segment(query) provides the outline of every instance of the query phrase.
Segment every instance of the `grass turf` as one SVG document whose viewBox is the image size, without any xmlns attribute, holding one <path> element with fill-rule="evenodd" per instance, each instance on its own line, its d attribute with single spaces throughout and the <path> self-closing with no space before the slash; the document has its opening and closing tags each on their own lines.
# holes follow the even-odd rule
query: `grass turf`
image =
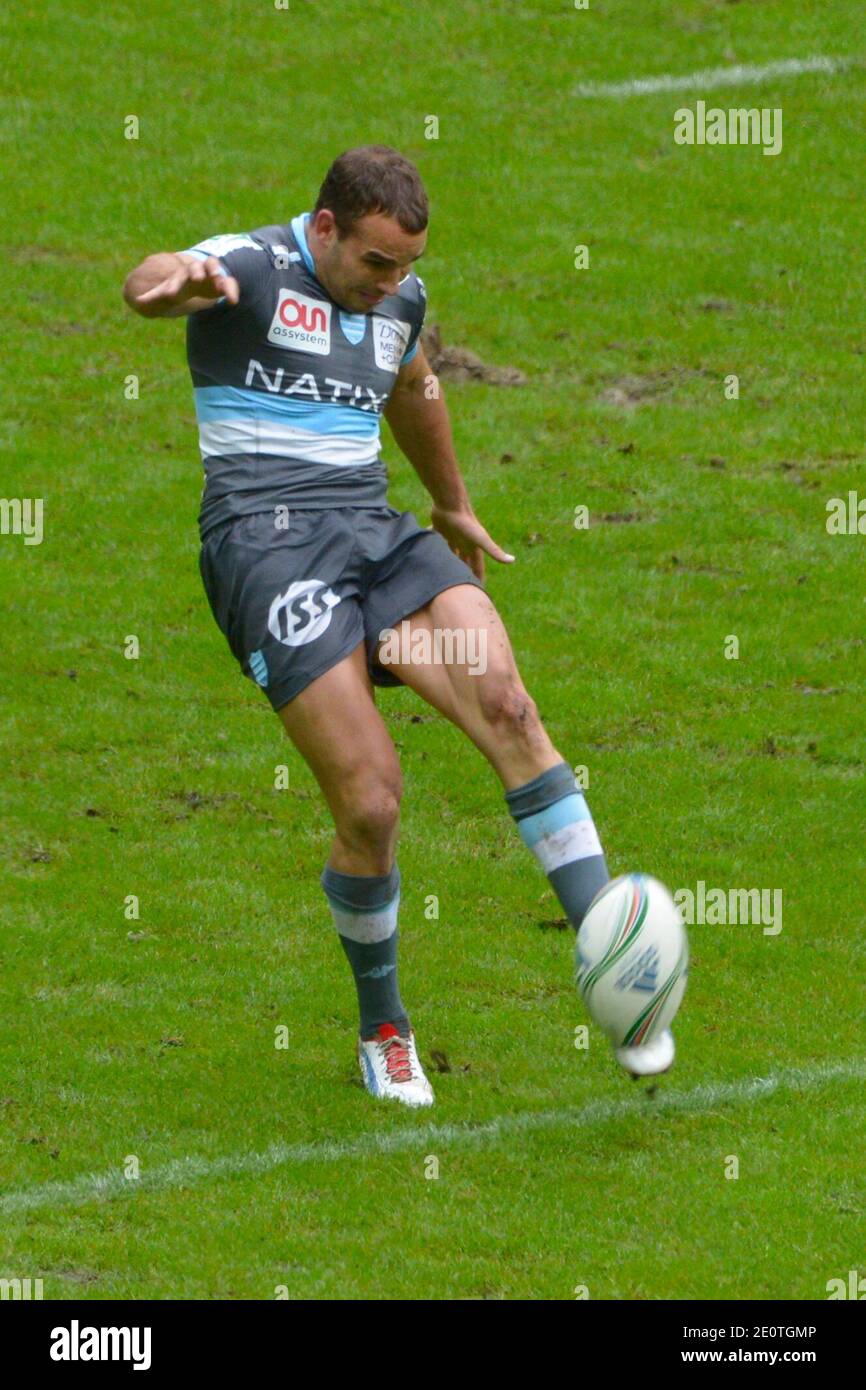
<svg viewBox="0 0 866 1390">
<path fill-rule="evenodd" d="M 576 12 L 568 4 L 304 5 L 283 12 L 237 4 L 185 18 L 180 39 L 167 37 L 172 6 L 28 5 L 0 18 L 11 54 L 1 136 L 7 183 L 2 495 L 45 498 L 44 544 L 0 536 L 0 579 L 5 601 L 2 766 L 3 1024 L 0 1273 L 44 1278 L 46 1297 L 324 1297 L 568 1297 L 583 1283 L 593 1297 L 824 1297 L 826 1282 L 862 1261 L 862 1078 L 843 1075 L 749 1099 L 697 1088 L 863 1057 L 863 537 L 827 535 L 825 502 L 862 484 L 863 267 L 855 5 L 622 2 Z M 644 868 L 671 884 L 782 888 L 784 928 L 694 926 L 692 979 L 677 1029 L 680 1060 L 656 1098 L 577 1126 L 521 1127 L 520 1117 L 635 1099 L 596 1031 L 585 1054 L 572 1046 L 580 1014 L 560 907 L 512 828 L 494 775 L 460 735 L 407 690 L 379 695 L 404 765 L 401 985 L 424 1055 L 444 1051 L 452 1071 L 433 1075 L 438 1107 L 421 1117 L 374 1106 L 355 1077 L 353 991 L 318 882 L 332 830 L 315 784 L 254 687 L 242 681 L 207 608 L 196 568 L 197 451 L 181 324 L 134 320 L 118 296 L 123 275 L 148 252 L 290 216 L 308 207 L 334 153 L 383 139 L 417 159 L 434 204 L 424 279 L 445 339 L 528 373 L 525 388 L 448 387 L 458 447 L 477 513 L 518 563 L 488 567 L 488 586 L 557 748 L 590 771 L 588 795 L 613 871 Z M 626 99 L 575 98 L 576 84 L 820 54 L 853 56 L 850 69 L 731 88 Z M 702 96 L 717 104 L 783 107 L 784 151 L 675 147 L 672 112 Z M 14 1195 L 122 1168 L 132 1154 L 143 1175 L 122 1197 L 21 1207 Z M 344 1145 L 344 1157 L 232 1173 L 232 1157 L 300 1143 Z M 420 483 L 387 440 L 392 504 L 428 516 Z M 167 1166 L 192 1156 L 215 1167 L 195 1182 Z M 445 1126 L 502 1124 L 475 1146 Z M 590 270 L 572 269 L 576 244 L 590 245 Z M 664 1107 L 667 1092 L 696 1097 L 693 1108 Z M 740 376 L 740 400 L 724 400 L 723 379 Z M 128 114 L 140 116 L 140 140 L 122 138 Z M 278 763 L 290 766 L 290 789 L 273 789 Z M 124 399 L 127 374 L 140 376 L 140 400 Z M 140 659 L 123 659 L 126 635 L 140 638 Z M 423 139 L 427 115 L 439 114 L 439 140 Z M 587 532 L 572 526 L 578 504 L 593 515 Z M 274 1049 L 276 1025 L 289 1025 L 289 1050 Z M 439 921 L 424 918 L 426 895 L 439 896 Z M 739 636 L 739 660 L 724 659 L 727 635 Z M 724 1179 L 729 1154 L 740 1157 L 740 1179 Z M 140 919 L 123 916 L 128 894 L 140 898 Z"/>
</svg>

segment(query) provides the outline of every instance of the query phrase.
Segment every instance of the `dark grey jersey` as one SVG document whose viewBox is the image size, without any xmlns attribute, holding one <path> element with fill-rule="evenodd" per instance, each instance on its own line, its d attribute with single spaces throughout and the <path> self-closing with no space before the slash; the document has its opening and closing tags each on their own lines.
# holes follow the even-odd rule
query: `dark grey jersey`
<svg viewBox="0 0 866 1390">
<path fill-rule="evenodd" d="M 426 299 L 422 280 L 411 270 L 394 293 L 365 315 L 342 311 L 318 280 L 305 235 L 306 213 L 286 224 L 262 227 L 248 234 L 213 237 L 187 250 L 202 257 L 215 255 L 240 286 L 239 304 L 230 306 L 225 298 L 187 318 L 187 355 L 193 383 L 205 479 L 199 523 L 202 535 L 228 519 L 275 508 L 367 507 L 386 505 L 387 474 L 380 455 L 380 417 L 401 367 L 414 356 L 424 317 Z"/>
</svg>

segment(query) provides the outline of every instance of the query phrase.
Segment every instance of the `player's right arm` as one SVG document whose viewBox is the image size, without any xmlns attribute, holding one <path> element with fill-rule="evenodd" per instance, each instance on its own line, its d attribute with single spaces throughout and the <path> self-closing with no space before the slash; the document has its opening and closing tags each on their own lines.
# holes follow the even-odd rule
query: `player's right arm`
<svg viewBox="0 0 866 1390">
<path fill-rule="evenodd" d="M 203 257 L 187 252 L 176 253 L 160 253 L 150 256 L 128 275 L 123 287 L 123 297 L 131 309 L 147 318 L 178 317 L 211 307 L 223 297 L 230 306 L 237 304 L 241 295 L 237 278 L 227 274 L 224 265 L 215 255 Z"/>
</svg>

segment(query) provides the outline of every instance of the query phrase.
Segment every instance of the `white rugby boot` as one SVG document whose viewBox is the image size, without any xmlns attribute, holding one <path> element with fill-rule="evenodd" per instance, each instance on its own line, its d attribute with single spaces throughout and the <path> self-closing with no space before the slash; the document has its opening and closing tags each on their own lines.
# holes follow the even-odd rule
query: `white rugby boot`
<svg viewBox="0 0 866 1390">
<path fill-rule="evenodd" d="M 383 1099 L 394 1099 L 412 1107 L 429 1106 L 434 1103 L 434 1094 L 418 1059 L 414 1031 L 404 1038 L 393 1024 L 385 1023 L 378 1028 L 372 1039 L 358 1039 L 358 1058 L 365 1087 L 373 1096 Z"/>
<path fill-rule="evenodd" d="M 658 1075 L 669 1070 L 675 1059 L 675 1045 L 671 1029 L 665 1029 L 656 1040 L 639 1046 L 615 1048 L 615 1056 L 620 1065 L 634 1078 Z"/>
</svg>

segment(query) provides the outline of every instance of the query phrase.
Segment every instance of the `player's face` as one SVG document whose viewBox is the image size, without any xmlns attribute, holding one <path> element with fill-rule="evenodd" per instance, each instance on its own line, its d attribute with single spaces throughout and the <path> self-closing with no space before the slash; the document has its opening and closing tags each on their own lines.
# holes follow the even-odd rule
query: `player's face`
<svg viewBox="0 0 866 1390">
<path fill-rule="evenodd" d="M 351 232 L 341 239 L 331 213 L 321 209 L 311 227 L 310 246 L 313 251 L 318 275 L 336 302 L 351 312 L 373 312 L 381 300 L 397 291 L 398 285 L 425 249 L 427 233 L 406 233 L 395 218 L 379 213 L 369 214 L 357 221 Z"/>
</svg>

